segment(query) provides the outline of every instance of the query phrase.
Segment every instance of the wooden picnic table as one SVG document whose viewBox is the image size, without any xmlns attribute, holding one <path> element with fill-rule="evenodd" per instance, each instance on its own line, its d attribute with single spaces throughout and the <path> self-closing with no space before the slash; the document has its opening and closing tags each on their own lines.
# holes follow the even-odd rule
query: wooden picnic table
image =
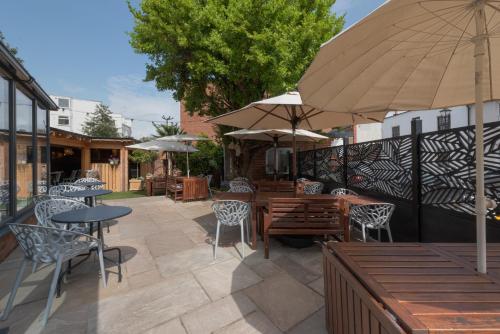
<svg viewBox="0 0 500 334">
<path fill-rule="evenodd" d="M 258 191 L 254 193 L 244 193 L 222 192 L 215 194 L 214 200 L 237 200 L 249 203 L 252 205 L 251 226 L 251 245 L 252 249 L 256 249 L 257 245 L 257 232 L 258 224 L 264 209 L 268 206 L 269 199 L 274 198 L 313 198 L 325 199 L 331 198 L 333 201 L 336 197 L 334 195 L 328 194 L 307 195 L 301 194 L 296 194 L 292 192 L 260 192 Z"/>
<path fill-rule="evenodd" d="M 337 334 L 354 333 L 500 333 L 500 278 L 496 269 L 493 274 L 483 275 L 474 270 L 475 261 L 471 256 L 476 244 L 366 243 L 334 243 L 330 242 L 324 248 L 325 297 L 327 326 L 328 332 Z M 497 257 L 500 252 L 500 244 L 488 245 L 490 259 Z"/>
</svg>

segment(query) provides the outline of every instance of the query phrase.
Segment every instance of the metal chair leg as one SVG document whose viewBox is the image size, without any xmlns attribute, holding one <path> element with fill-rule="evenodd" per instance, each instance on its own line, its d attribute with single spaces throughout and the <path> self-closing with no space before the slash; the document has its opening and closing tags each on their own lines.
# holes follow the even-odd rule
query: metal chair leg
<svg viewBox="0 0 500 334">
<path fill-rule="evenodd" d="M 26 266 L 28 260 L 24 259 L 23 260 L 20 267 L 17 272 L 15 281 L 13 286 L 6 306 L 5 309 L 0 318 L 3 321 L 7 319 L 10 312 L 12 308 L 15 297 L 18 289 L 21 283 L 22 279 Z"/>
<path fill-rule="evenodd" d="M 214 260 L 216 259 L 217 255 L 217 250 L 219 239 L 220 227 L 220 223 L 218 220 L 217 225 L 216 232 L 216 236 L 214 248 Z"/>
<path fill-rule="evenodd" d="M 98 254 L 100 265 L 101 274 L 102 276 L 103 285 L 106 289 L 107 285 L 106 272 L 105 270 L 103 252 L 102 245 L 99 245 L 98 248 Z"/>
<path fill-rule="evenodd" d="M 366 234 L 365 225 L 363 224 L 361 224 L 362 230 L 362 232 L 363 242 L 367 243 L 366 242 Z"/>
<path fill-rule="evenodd" d="M 381 230 L 380 226 L 377 230 L 378 232 L 378 241 L 381 242 Z"/>
<path fill-rule="evenodd" d="M 240 223 L 241 235 L 242 253 L 242 259 L 244 259 L 245 255 L 245 247 L 244 230 L 244 224 L 245 220 L 243 219 Z"/>
<path fill-rule="evenodd" d="M 62 265 L 62 256 L 59 256 L 57 260 L 50 288 L 49 293 L 46 309 L 43 318 L 43 327 L 45 327 L 47 323 L 50 313 L 58 281 Z"/>
<path fill-rule="evenodd" d="M 389 224 L 386 225 L 386 230 L 388 234 L 388 236 L 390 243 L 393 243 L 392 233 L 391 232 Z"/>
</svg>

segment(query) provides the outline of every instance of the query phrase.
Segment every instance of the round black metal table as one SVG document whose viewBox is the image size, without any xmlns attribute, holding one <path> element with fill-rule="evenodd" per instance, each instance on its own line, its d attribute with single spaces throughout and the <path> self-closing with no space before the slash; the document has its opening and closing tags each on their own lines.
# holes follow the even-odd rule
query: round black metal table
<svg viewBox="0 0 500 334">
<path fill-rule="evenodd" d="M 71 191 L 62 193 L 63 196 L 77 198 L 85 198 L 85 203 L 90 206 L 93 207 L 95 206 L 95 197 L 112 193 L 112 191 L 111 190 L 103 189 L 84 189 L 86 190 Z"/>
<path fill-rule="evenodd" d="M 118 266 L 118 281 L 121 282 L 122 278 L 121 264 L 122 258 L 121 249 L 118 247 L 105 248 L 101 222 L 104 221 L 115 219 L 129 215 L 132 211 L 131 208 L 123 206 L 110 206 L 103 205 L 99 206 L 68 211 L 51 216 L 51 221 L 57 223 L 70 225 L 73 224 L 80 224 L 84 223 L 90 225 L 90 234 L 93 235 L 93 224 L 97 224 L 98 239 L 100 239 L 104 248 L 103 252 L 117 251 L 118 255 L 118 263 L 104 256 L 104 258 Z M 71 269 L 77 266 L 88 258 L 90 256 L 90 252 L 84 259 L 74 266 L 68 265 L 68 269 L 60 276 L 58 284 L 57 293 L 58 297 L 60 294 L 60 283 L 63 277 L 71 272 Z"/>
</svg>

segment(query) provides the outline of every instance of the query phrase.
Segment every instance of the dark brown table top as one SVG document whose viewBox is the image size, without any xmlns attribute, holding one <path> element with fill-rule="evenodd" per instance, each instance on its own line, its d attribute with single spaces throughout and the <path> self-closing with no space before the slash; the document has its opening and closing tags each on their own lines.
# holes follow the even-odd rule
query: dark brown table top
<svg viewBox="0 0 500 334">
<path fill-rule="evenodd" d="M 307 198 L 330 199 L 335 199 L 336 197 L 330 194 L 322 194 L 312 195 L 296 194 L 289 192 L 266 192 L 246 193 L 224 192 L 220 192 L 214 195 L 214 200 L 238 200 L 248 202 L 255 202 L 257 206 L 267 205 L 269 199 L 274 198 Z"/>
<path fill-rule="evenodd" d="M 401 324 L 416 331 L 431 333 L 483 333 L 500 332 L 500 280 L 496 274 L 483 275 L 475 271 L 475 244 L 452 244 L 384 243 L 330 243 L 328 246 L 333 253 L 371 294 L 378 301 L 396 317 Z M 489 260 L 497 259 L 500 254 L 500 244 L 488 246 Z M 493 261 L 492 266 L 498 268 L 498 262 Z"/>
</svg>

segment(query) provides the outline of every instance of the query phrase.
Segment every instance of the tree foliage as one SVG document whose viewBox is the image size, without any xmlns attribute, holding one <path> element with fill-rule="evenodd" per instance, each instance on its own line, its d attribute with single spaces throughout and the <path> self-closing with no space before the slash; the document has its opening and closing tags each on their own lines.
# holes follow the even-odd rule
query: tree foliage
<svg viewBox="0 0 500 334">
<path fill-rule="evenodd" d="M 146 80 L 154 81 L 159 90 L 173 90 L 175 99 L 184 101 L 189 112 L 213 116 L 240 108 L 253 101 L 272 95 L 276 95 L 295 88 L 298 81 L 318 50 L 321 44 L 340 31 L 344 23 L 344 17 L 337 17 L 330 9 L 336 0 L 143 0 L 139 8 L 129 7 L 135 19 L 135 26 L 130 35 L 130 42 L 135 51 L 149 56 Z"/>
<path fill-rule="evenodd" d="M 119 137 L 117 128 L 113 119 L 111 115 L 112 113 L 108 106 L 102 104 L 98 104 L 96 108 L 92 115 L 83 123 L 82 128 L 83 132 L 87 135 L 94 137 L 107 138 L 115 138 Z"/>
<path fill-rule="evenodd" d="M 218 174 L 223 168 L 223 151 L 221 146 L 211 141 L 200 141 L 195 145 L 198 150 L 197 152 L 191 153 L 189 154 L 190 166 L 190 175 L 211 174 Z M 175 161 L 176 167 L 180 169 L 185 176 L 187 174 L 186 157 L 186 153 L 175 153 Z"/>
<path fill-rule="evenodd" d="M 166 117 L 168 116 L 163 115 L 162 118 L 165 122 L 166 123 L 162 123 L 152 122 L 152 123 L 155 128 L 156 132 L 156 136 L 155 134 L 154 137 L 160 137 L 184 134 L 184 131 L 179 127 L 178 123 L 174 122 L 173 121 L 173 117 L 171 116 Z"/>
<path fill-rule="evenodd" d="M 23 59 L 21 59 L 18 55 L 18 50 L 16 47 L 12 47 L 6 40 L 4 35 L 0 30 L 0 42 L 5 45 L 11 54 L 21 63 L 23 63 Z"/>
</svg>

